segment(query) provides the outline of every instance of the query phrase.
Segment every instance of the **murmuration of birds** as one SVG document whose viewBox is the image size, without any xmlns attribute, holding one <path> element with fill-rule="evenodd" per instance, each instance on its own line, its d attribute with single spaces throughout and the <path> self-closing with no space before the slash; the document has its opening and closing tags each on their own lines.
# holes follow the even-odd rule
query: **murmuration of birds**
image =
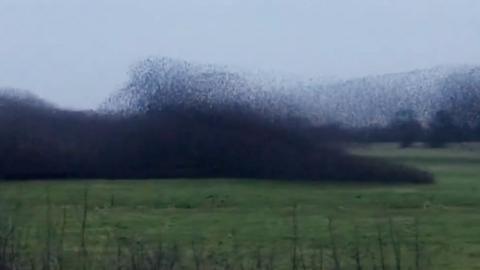
<svg viewBox="0 0 480 270">
<path fill-rule="evenodd" d="M 387 124 L 398 111 L 411 110 L 418 116 L 420 122 L 427 123 L 438 110 L 454 110 L 457 120 L 472 126 L 480 121 L 480 67 L 470 66 L 440 67 L 403 73 L 380 75 L 354 79 L 330 81 L 324 82 L 320 80 L 302 80 L 295 78 L 286 78 L 270 73 L 252 73 L 237 71 L 231 71 L 226 67 L 211 65 L 201 65 L 168 58 L 150 58 L 139 63 L 132 69 L 130 79 L 124 88 L 111 95 L 99 108 L 100 112 L 129 114 L 145 112 L 154 108 L 159 109 L 168 105 L 200 106 L 213 107 L 223 104 L 243 106 L 276 117 L 286 117 L 291 116 L 304 118 L 313 124 L 319 125 L 335 123 L 350 127 L 382 126 Z"/>
<path fill-rule="evenodd" d="M 168 58 L 150 58 L 140 62 L 132 68 L 129 80 L 122 89 L 112 94 L 97 110 L 88 112 L 65 110 L 50 104 L 25 91 L 6 89 L 0 91 L 0 154 L 5 157 L 0 160 L 0 179 L 87 178 L 167 178 L 185 177 L 198 178 L 221 177 L 302 180 L 324 180 L 431 183 L 434 179 L 429 173 L 376 159 L 354 156 L 344 149 L 344 139 L 358 127 L 385 125 L 401 111 L 409 111 L 403 115 L 418 117 L 419 125 L 401 119 L 397 126 L 414 127 L 414 134 L 418 126 L 436 115 L 443 119 L 435 128 L 440 131 L 448 127 L 450 116 L 461 126 L 478 125 L 480 112 L 480 68 L 474 67 L 440 68 L 330 82 L 281 77 L 274 74 L 241 72 L 213 65 L 201 65 Z M 436 114 L 447 110 L 449 114 Z"/>
</svg>

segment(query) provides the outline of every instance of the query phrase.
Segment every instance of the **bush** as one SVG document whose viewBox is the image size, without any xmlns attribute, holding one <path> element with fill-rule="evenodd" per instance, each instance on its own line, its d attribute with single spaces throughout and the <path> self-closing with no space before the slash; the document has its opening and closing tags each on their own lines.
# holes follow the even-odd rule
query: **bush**
<svg viewBox="0 0 480 270">
<path fill-rule="evenodd" d="M 337 126 L 313 126 L 298 117 L 272 117 L 252 109 L 230 104 L 200 107 L 174 104 L 160 108 L 152 108 L 141 113 L 127 115 L 74 112 L 48 107 L 35 107 L 27 103 L 11 103 L 2 108 L 1 124 L 11 128 L 0 130 L 0 150 L 3 157 L 0 161 L 0 177 L 10 179 L 71 178 L 210 178 L 219 177 L 300 180 L 325 180 L 395 182 L 430 182 L 429 178 L 421 175 L 417 171 L 358 157 L 353 157 L 341 149 L 340 142 L 345 137 Z"/>
</svg>

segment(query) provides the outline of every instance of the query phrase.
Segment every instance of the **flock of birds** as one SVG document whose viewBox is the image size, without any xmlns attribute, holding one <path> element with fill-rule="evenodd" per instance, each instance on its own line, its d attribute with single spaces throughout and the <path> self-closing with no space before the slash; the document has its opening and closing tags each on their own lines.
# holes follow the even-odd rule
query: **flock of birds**
<svg viewBox="0 0 480 270">
<path fill-rule="evenodd" d="M 426 121 L 436 112 L 443 109 L 457 110 L 457 114 L 467 118 L 467 122 L 478 123 L 480 92 L 480 67 L 471 66 L 441 67 L 425 70 L 418 70 L 405 73 L 389 74 L 346 80 L 327 81 L 313 80 L 306 81 L 294 78 L 287 78 L 269 73 L 252 73 L 237 71 L 228 68 L 211 65 L 201 65 L 168 58 L 149 58 L 139 63 L 131 70 L 130 79 L 124 87 L 111 95 L 96 111 L 103 113 L 113 113 L 130 114 L 139 113 L 168 106 L 190 106 L 213 107 L 224 104 L 252 109 L 267 115 L 275 116 L 302 117 L 315 124 L 332 123 L 358 127 L 386 124 L 399 110 L 411 110 L 421 122 Z M 48 103 L 25 91 L 6 89 L 0 89 L 0 107 L 3 99 L 22 100 L 36 106 L 48 106 Z"/>
</svg>

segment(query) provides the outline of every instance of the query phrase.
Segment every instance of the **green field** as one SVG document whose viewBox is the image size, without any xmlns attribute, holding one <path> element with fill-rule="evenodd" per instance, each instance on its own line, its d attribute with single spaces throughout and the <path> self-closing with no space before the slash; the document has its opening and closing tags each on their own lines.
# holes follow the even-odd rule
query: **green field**
<svg viewBox="0 0 480 270">
<path fill-rule="evenodd" d="M 292 237 L 298 238 L 306 252 L 313 246 L 332 246 L 332 234 L 338 243 L 340 257 L 351 259 L 354 240 L 361 243 L 364 261 L 370 260 L 369 250 L 375 250 L 375 240 L 377 228 L 386 232 L 391 228 L 388 224 L 391 219 L 402 247 L 403 269 L 412 269 L 414 249 L 413 228 L 417 219 L 421 247 L 422 265 L 429 265 L 431 269 L 480 269 L 480 146 L 472 144 L 451 146 L 447 149 L 435 150 L 416 148 L 401 150 L 390 144 L 376 144 L 352 149 L 355 154 L 382 157 L 431 171 L 436 176 L 436 183 L 431 185 L 391 185 L 315 183 L 231 180 L 227 179 L 215 180 L 107 181 L 74 181 L 6 182 L 0 183 L 0 208 L 3 221 L 17 226 L 28 249 L 39 251 L 45 247 L 46 234 L 58 235 L 65 216 L 65 245 L 68 254 L 75 255 L 79 248 L 85 190 L 87 190 L 88 213 L 86 223 L 86 245 L 91 255 L 101 250 L 110 243 L 119 241 L 130 242 L 135 240 L 144 243 L 175 243 L 181 246 L 190 246 L 192 241 L 226 253 L 237 245 L 244 253 L 274 249 L 279 256 L 280 265 L 288 259 Z M 294 229 L 294 215 L 298 224 L 298 236 L 292 236 Z M 327 230 L 329 219 L 333 223 L 334 232 Z M 386 248 L 391 259 L 391 246 L 387 244 Z"/>
</svg>

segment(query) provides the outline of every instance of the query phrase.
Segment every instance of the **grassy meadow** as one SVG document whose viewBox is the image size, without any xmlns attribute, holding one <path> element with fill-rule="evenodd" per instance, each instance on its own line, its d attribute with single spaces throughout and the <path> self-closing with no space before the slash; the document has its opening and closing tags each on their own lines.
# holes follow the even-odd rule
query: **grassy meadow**
<svg viewBox="0 0 480 270">
<path fill-rule="evenodd" d="M 303 269 L 304 262 L 316 256 L 323 256 L 326 269 L 358 269 L 358 259 L 362 260 L 363 269 L 399 269 L 396 260 L 402 260 L 401 269 L 480 269 L 480 144 L 453 145 L 446 149 L 426 149 L 418 147 L 400 150 L 394 144 L 374 144 L 351 148 L 355 154 L 381 157 L 428 170 L 436 176 L 436 183 L 431 185 L 395 185 L 336 183 L 284 182 L 225 179 L 208 180 L 82 181 L 52 181 L 0 182 L 0 215 L 3 227 L 14 227 L 23 248 L 32 254 L 45 252 L 46 247 L 56 247 L 61 240 L 65 259 L 72 264 L 84 256 L 105 258 L 104 252 L 115 254 L 117 245 L 134 246 L 139 249 L 161 243 L 179 250 L 185 257 L 194 258 L 196 252 L 211 260 L 242 254 L 247 258 L 257 258 L 254 269 L 260 269 L 275 257 L 275 269 L 288 268 L 293 259 L 297 269 Z M 381 267 L 380 252 L 384 255 L 387 266 Z M 94 269 L 98 263 L 90 262 L 84 269 Z M 184 267 L 196 269 L 193 263 L 183 263 Z M 322 254 L 314 254 L 311 250 L 321 250 Z M 304 269 L 324 269 L 311 266 Z"/>
</svg>

